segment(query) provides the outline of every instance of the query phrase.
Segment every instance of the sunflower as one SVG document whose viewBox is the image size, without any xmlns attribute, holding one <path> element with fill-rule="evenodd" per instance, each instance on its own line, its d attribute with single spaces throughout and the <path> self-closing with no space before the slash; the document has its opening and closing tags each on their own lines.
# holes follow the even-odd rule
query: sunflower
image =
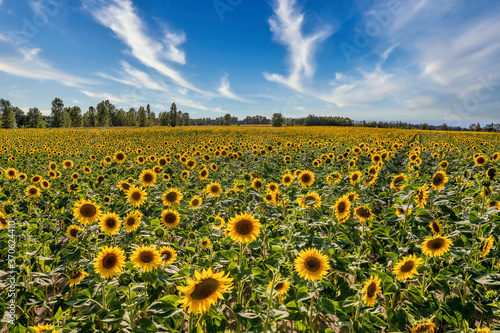
<svg viewBox="0 0 500 333">
<path fill-rule="evenodd" d="M 217 171 L 218 168 L 216 164 L 215 163 L 211 163 L 210 168 L 212 171 Z"/>
<path fill-rule="evenodd" d="M 453 242 L 446 236 L 435 235 L 437 236 L 425 238 L 422 249 L 422 253 L 426 255 L 434 257 L 435 256 L 439 256 L 446 253 L 450 251 L 450 248 Z"/>
<path fill-rule="evenodd" d="M 424 323 L 419 324 L 411 329 L 411 333 L 434 333 L 436 326 L 435 324 L 429 321 Z"/>
<path fill-rule="evenodd" d="M 476 332 L 477 333 L 489 333 L 491 332 L 490 328 L 486 327 L 482 328 L 478 328 Z"/>
<path fill-rule="evenodd" d="M 120 164 L 124 162 L 126 158 L 126 155 L 121 151 L 119 151 L 115 153 L 113 159 L 115 162 L 120 163 Z"/>
<path fill-rule="evenodd" d="M 301 185 L 305 187 L 309 186 L 313 184 L 315 180 L 315 174 L 310 171 L 306 170 L 302 170 L 300 174 L 297 177 L 298 180 Z"/>
<path fill-rule="evenodd" d="M 167 209 L 162 212 L 160 220 L 164 225 L 165 227 L 172 228 L 176 227 L 180 222 L 180 214 L 176 211 L 171 209 Z"/>
<path fill-rule="evenodd" d="M 480 155 L 474 158 L 474 162 L 476 166 L 485 166 L 487 164 L 488 160 L 484 155 Z"/>
<path fill-rule="evenodd" d="M 129 183 L 125 181 L 120 181 L 118 184 L 118 186 L 121 190 L 125 192 L 129 190 L 130 190 L 130 189 L 132 185 Z M 97 182 L 99 182 L 99 178 L 98 178 Z M 101 180 L 104 181 L 104 179 Z M 98 176 L 100 177 L 102 176 Z"/>
<path fill-rule="evenodd" d="M 361 222 L 365 222 L 373 217 L 373 214 L 369 208 L 362 206 L 358 207 L 354 210 L 354 216 L 358 218 Z"/>
<path fill-rule="evenodd" d="M 435 173 L 432 179 L 432 183 L 431 185 L 435 190 L 439 190 L 443 188 L 444 188 L 445 183 L 448 181 L 448 178 L 445 172 L 441 171 L 439 171 Z"/>
<path fill-rule="evenodd" d="M 82 231 L 83 229 L 80 227 L 76 225 L 72 225 L 68 227 L 66 232 L 69 238 L 73 240 L 78 240 L 77 236 L 78 232 Z"/>
<path fill-rule="evenodd" d="M 142 171 L 139 177 L 140 183 L 145 187 L 149 187 L 153 185 L 155 183 L 156 179 L 156 173 L 151 170 L 147 169 Z"/>
<path fill-rule="evenodd" d="M 295 260 L 295 271 L 298 273 L 299 277 L 303 278 L 308 281 L 312 281 L 321 280 L 327 273 L 330 267 L 327 256 L 320 253 L 317 249 L 313 248 L 309 248 L 301 251 L 298 255 Z"/>
<path fill-rule="evenodd" d="M 398 281 L 402 281 L 413 278 L 414 275 L 419 275 L 417 270 L 418 266 L 422 264 L 422 259 L 417 257 L 413 255 L 403 257 L 403 260 L 395 264 L 393 271 L 397 276 Z"/>
<path fill-rule="evenodd" d="M 279 189 L 278 185 L 274 182 L 271 182 L 266 185 L 266 188 L 269 193 L 270 192 L 274 192 L 279 191 Z"/>
<path fill-rule="evenodd" d="M 188 170 L 183 170 L 181 173 L 181 179 L 185 180 L 186 179 L 189 177 L 190 173 Z"/>
<path fill-rule="evenodd" d="M 442 232 L 442 227 L 438 221 L 432 221 L 429 225 L 430 228 L 434 234 L 435 235 L 440 235 Z"/>
<path fill-rule="evenodd" d="M 374 184 L 378 178 L 378 176 L 376 175 L 369 175 L 365 180 L 364 184 L 367 188 L 368 187 Z"/>
<path fill-rule="evenodd" d="M 5 174 L 7 178 L 8 179 L 13 179 L 17 178 L 17 171 L 13 168 L 8 168 L 5 170 Z"/>
<path fill-rule="evenodd" d="M 492 235 L 488 237 L 485 242 L 482 249 L 481 256 L 484 257 L 488 255 L 490 251 L 494 244 L 494 240 L 493 235 Z"/>
<path fill-rule="evenodd" d="M 394 189 L 398 191 L 402 190 L 404 188 L 405 184 L 408 180 L 405 174 L 402 173 L 394 177 L 391 183 L 390 188 Z"/>
<path fill-rule="evenodd" d="M 223 293 L 229 293 L 232 288 L 232 283 L 233 279 L 229 277 L 229 272 L 224 277 L 224 272 L 221 272 L 214 274 L 211 268 L 207 270 L 203 269 L 201 273 L 199 271 L 195 271 L 195 280 L 187 278 L 187 284 L 185 287 L 177 286 L 177 289 L 183 294 L 178 302 L 181 303 L 183 308 L 188 308 L 187 313 L 205 313 L 209 311 L 211 306 L 212 305 L 216 304 L 218 299 L 223 299 Z"/>
<path fill-rule="evenodd" d="M 40 323 L 39 322 L 37 326 L 31 326 L 28 328 L 35 330 L 35 333 L 57 333 L 58 331 L 56 330 L 54 325 L 48 325 L 50 324 L 43 325 Z"/>
<path fill-rule="evenodd" d="M 170 181 L 171 178 L 169 174 L 163 174 L 163 177 L 162 177 L 164 181 Z"/>
<path fill-rule="evenodd" d="M 0 230 L 5 229 L 7 229 L 9 227 L 9 223 L 6 217 L 3 212 L 0 211 Z"/>
<path fill-rule="evenodd" d="M 351 204 L 355 202 L 359 196 L 356 192 L 351 192 L 349 193 L 345 196 L 349 201 Z"/>
<path fill-rule="evenodd" d="M 194 209 L 196 209 L 202 205 L 203 201 L 203 199 L 202 198 L 198 196 L 194 196 L 191 200 L 190 203 L 190 207 Z"/>
<path fill-rule="evenodd" d="M 339 221 L 341 220 L 345 220 L 350 214 L 350 209 L 351 203 L 348 199 L 347 197 L 341 197 L 336 203 L 334 206 L 336 216 Z"/>
<path fill-rule="evenodd" d="M 212 224 L 213 227 L 218 228 L 222 228 L 225 224 L 225 219 L 218 215 L 214 218 L 214 222 Z"/>
<path fill-rule="evenodd" d="M 427 199 L 429 198 L 429 194 L 428 185 L 424 184 L 424 185 L 420 187 L 417 191 L 417 193 L 415 196 L 415 201 L 417 205 L 417 207 L 424 208 L 427 203 Z"/>
<path fill-rule="evenodd" d="M 41 183 L 40 182 L 42 188 L 45 189 L 49 189 L 50 187 L 50 183 L 46 180 L 42 180 Z"/>
<path fill-rule="evenodd" d="M 54 162 L 50 162 L 48 168 L 49 166 L 49 170 L 53 170 L 51 171 L 57 170 L 57 164 Z"/>
<path fill-rule="evenodd" d="M 364 294 L 363 299 L 364 303 L 368 306 L 374 306 L 377 295 L 382 291 L 380 285 L 381 281 L 379 277 L 375 276 L 370 276 L 370 278 L 366 283 L 363 289 Z"/>
<path fill-rule="evenodd" d="M 214 182 L 207 185 L 206 189 L 209 194 L 213 197 L 219 197 L 222 193 L 222 189 L 221 185 L 217 182 Z"/>
<path fill-rule="evenodd" d="M 124 217 L 124 225 L 126 229 L 126 232 L 130 233 L 131 232 L 136 231 L 139 227 L 141 223 L 142 213 L 136 210 L 134 210 L 130 212 Z"/>
<path fill-rule="evenodd" d="M 141 187 L 137 187 L 133 185 L 126 192 L 127 199 L 131 204 L 131 205 L 136 207 L 140 206 L 145 203 L 145 199 L 147 199 L 147 192 Z"/>
<path fill-rule="evenodd" d="M 199 173 L 199 176 L 201 180 L 203 180 L 207 178 L 208 178 L 209 174 L 209 170 L 205 168 L 202 168 Z"/>
<path fill-rule="evenodd" d="M 164 193 L 162 197 L 164 206 L 169 206 L 173 205 L 174 206 L 179 204 L 183 197 L 182 193 L 176 189 L 170 189 Z"/>
<path fill-rule="evenodd" d="M 300 206 L 304 208 L 316 208 L 321 206 L 321 199 L 317 192 L 310 192 L 305 195 L 298 198 L 297 201 Z"/>
<path fill-rule="evenodd" d="M 110 247 L 106 246 L 100 250 L 99 254 L 95 259 L 94 266 L 96 273 L 100 273 L 101 278 L 106 278 L 111 277 L 119 273 L 122 269 L 125 263 L 125 251 L 117 247 Z"/>
<path fill-rule="evenodd" d="M 208 237 L 204 237 L 200 242 L 201 247 L 204 249 L 206 249 L 210 247 L 212 243 L 210 239 Z"/>
<path fill-rule="evenodd" d="M 274 203 L 274 198 L 275 198 L 272 192 L 268 192 L 264 197 L 264 201 L 269 204 Z"/>
<path fill-rule="evenodd" d="M 21 181 L 25 181 L 27 179 L 27 175 L 25 173 L 21 173 L 18 175 L 18 179 Z"/>
<path fill-rule="evenodd" d="M 43 178 L 39 175 L 36 175 L 34 176 L 30 179 L 31 183 L 35 184 L 40 182 Z"/>
<path fill-rule="evenodd" d="M 40 189 L 38 187 L 31 185 L 25 189 L 25 195 L 30 198 L 36 198 L 40 197 L 41 193 Z"/>
<path fill-rule="evenodd" d="M 177 254 L 176 250 L 169 246 L 163 246 L 159 251 L 161 256 L 163 265 L 168 265 L 172 263 L 176 260 L 177 256 Z"/>
<path fill-rule="evenodd" d="M 357 171 L 356 171 L 352 173 L 351 174 L 349 178 L 351 183 L 351 184 L 355 184 L 361 181 L 361 172 Z"/>
<path fill-rule="evenodd" d="M 412 208 L 408 208 L 408 211 L 405 211 L 404 208 L 396 207 L 396 215 L 399 216 L 407 216 L 411 215 L 412 211 Z"/>
<path fill-rule="evenodd" d="M 99 206 L 91 202 L 83 199 L 75 202 L 73 209 L 73 214 L 75 218 L 84 224 L 90 224 L 99 218 L 101 213 Z"/>
<path fill-rule="evenodd" d="M 498 170 L 494 167 L 489 168 L 486 172 L 486 175 L 489 179 L 493 180 L 498 174 Z"/>
<path fill-rule="evenodd" d="M 290 283 L 288 280 L 284 280 L 274 284 L 274 287 L 272 283 L 272 282 L 268 285 L 267 289 L 270 289 L 273 288 L 275 292 L 276 291 L 279 296 L 286 294 L 290 288 Z"/>
<path fill-rule="evenodd" d="M 65 160 L 63 163 L 63 168 L 66 169 L 70 169 L 72 168 L 74 164 L 73 161 L 69 160 Z"/>
<path fill-rule="evenodd" d="M 161 262 L 161 255 L 159 251 L 154 247 L 147 246 L 143 246 L 135 249 L 132 253 L 130 259 L 134 264 L 136 269 L 142 268 L 144 273 L 152 270 L 156 268 Z"/>
<path fill-rule="evenodd" d="M 252 242 L 259 236 L 260 232 L 261 224 L 258 219 L 255 219 L 254 214 L 244 213 L 235 216 L 229 220 L 228 225 L 229 235 L 232 240 L 236 242 L 243 243 L 248 243 Z"/>
<path fill-rule="evenodd" d="M 107 234 L 112 235 L 116 234 L 120 228 L 121 224 L 121 221 L 119 216 L 115 213 L 107 213 L 100 218 L 99 227 L 100 225 L 101 230 Z"/>
<path fill-rule="evenodd" d="M 87 276 L 90 275 L 84 271 L 80 269 L 79 269 L 70 273 L 70 274 L 68 277 L 69 282 L 69 286 L 71 287 L 77 284 L 83 279 Z"/>
<path fill-rule="evenodd" d="M 254 178 L 252 182 L 252 187 L 257 191 L 259 191 L 264 185 L 261 179 L 259 178 Z"/>
</svg>

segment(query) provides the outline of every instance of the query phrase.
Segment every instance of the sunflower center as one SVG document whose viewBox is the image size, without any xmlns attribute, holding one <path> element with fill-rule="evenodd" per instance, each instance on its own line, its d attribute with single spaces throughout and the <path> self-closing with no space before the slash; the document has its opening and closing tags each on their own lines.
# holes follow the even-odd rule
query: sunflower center
<svg viewBox="0 0 500 333">
<path fill-rule="evenodd" d="M 344 203 L 343 201 L 338 204 L 338 209 L 339 213 L 343 213 L 346 209 L 346 206 L 345 201 Z"/>
<path fill-rule="evenodd" d="M 444 245 L 445 243 L 444 239 L 440 238 L 435 238 L 437 239 L 430 240 L 428 243 L 428 247 L 433 250 L 437 250 L 441 249 Z"/>
<path fill-rule="evenodd" d="M 82 273 L 80 272 L 82 271 L 77 271 L 72 273 L 71 272 L 70 278 L 72 279 L 76 279 L 80 277 Z"/>
<path fill-rule="evenodd" d="M 172 213 L 167 213 L 164 217 L 164 222 L 168 224 L 172 224 L 176 222 L 176 215 Z"/>
<path fill-rule="evenodd" d="M 152 182 L 153 178 L 154 177 L 150 174 L 148 173 L 143 176 L 143 180 L 146 182 Z"/>
<path fill-rule="evenodd" d="M 367 296 L 370 298 L 374 296 L 376 291 L 376 284 L 375 282 L 371 282 L 367 289 Z"/>
<path fill-rule="evenodd" d="M 363 207 L 361 207 L 357 209 L 357 214 L 362 217 L 365 218 L 369 218 L 370 216 L 370 212 L 367 208 Z M 404 211 L 401 212 L 404 213 Z"/>
<path fill-rule="evenodd" d="M 139 192 L 133 192 L 131 196 L 133 200 L 137 200 L 136 201 L 141 199 L 141 193 Z"/>
<path fill-rule="evenodd" d="M 255 183 L 255 187 L 259 188 L 262 187 L 262 183 L 260 181 L 256 181 Z"/>
<path fill-rule="evenodd" d="M 35 177 L 34 176 L 32 180 L 34 181 L 32 182 L 37 182 L 41 179 L 37 176 L 36 176 Z"/>
<path fill-rule="evenodd" d="M 401 176 L 399 176 L 395 178 L 394 181 L 394 182 L 397 186 L 399 182 L 400 183 L 404 181 L 404 178 Z"/>
<path fill-rule="evenodd" d="M 124 190 L 129 190 L 130 189 L 130 185 L 128 183 L 124 183 L 123 182 L 122 187 Z"/>
<path fill-rule="evenodd" d="M 119 261 L 114 253 L 108 253 L 102 260 L 102 264 L 104 268 L 109 269 L 113 268 L 116 264 Z"/>
<path fill-rule="evenodd" d="M 8 175 L 12 177 L 15 176 L 15 171 L 9 170 L 8 174 L 10 174 Z"/>
<path fill-rule="evenodd" d="M 205 177 L 207 175 L 207 171 L 206 170 L 202 170 L 201 175 L 203 177 Z"/>
<path fill-rule="evenodd" d="M 288 176 L 287 175 L 284 179 L 285 182 L 290 182 L 291 180 L 292 179 Z"/>
<path fill-rule="evenodd" d="M 308 271 L 313 272 L 315 272 L 320 269 L 321 265 L 321 264 L 320 260 L 314 257 L 308 257 L 305 261 L 305 267 Z"/>
<path fill-rule="evenodd" d="M 282 282 L 280 282 L 276 284 L 274 288 L 277 292 L 278 291 L 280 290 L 284 287 L 284 283 Z"/>
<path fill-rule="evenodd" d="M 218 193 L 219 191 L 219 187 L 217 185 L 213 185 L 210 189 L 211 192 L 214 193 Z"/>
<path fill-rule="evenodd" d="M 432 181 L 434 185 L 438 185 L 442 184 L 442 183 L 444 179 L 442 175 L 441 174 L 437 174 L 433 179 L 433 181 Z"/>
<path fill-rule="evenodd" d="M 272 191 L 273 192 L 277 190 L 275 189 L 277 189 L 275 185 L 271 185 L 269 188 L 271 192 Z"/>
<path fill-rule="evenodd" d="M 166 196 L 166 200 L 169 202 L 175 202 L 177 200 L 178 194 L 175 192 L 169 192 Z"/>
<path fill-rule="evenodd" d="M 117 160 L 123 160 L 125 158 L 124 155 L 125 154 L 119 153 L 116 155 Z"/>
<path fill-rule="evenodd" d="M 5 226 L 7 225 L 7 220 L 5 218 L 1 217 L 0 218 L 0 224 L 1 224 Z"/>
<path fill-rule="evenodd" d="M 479 157 L 477 160 L 477 161 L 479 164 L 483 164 L 485 160 L 484 159 L 483 157 Z"/>
<path fill-rule="evenodd" d="M 144 263 L 149 263 L 153 261 L 154 257 L 153 253 L 149 251 L 142 251 L 139 256 L 139 259 Z"/>
<path fill-rule="evenodd" d="M 301 179 L 304 183 L 308 183 L 311 179 L 310 175 L 308 174 L 303 174 L 301 175 Z"/>
<path fill-rule="evenodd" d="M 354 174 L 352 177 L 352 180 L 355 181 L 358 179 L 358 174 Z"/>
<path fill-rule="evenodd" d="M 432 228 L 435 233 L 439 233 L 440 231 L 440 229 L 437 223 L 435 222 L 432 223 Z"/>
<path fill-rule="evenodd" d="M 191 295 L 191 298 L 195 300 L 202 300 L 206 299 L 216 292 L 219 287 L 220 283 L 216 280 L 212 278 L 208 278 L 208 279 L 202 281 L 201 283 L 197 284 L 194 290 Z"/>
<path fill-rule="evenodd" d="M 420 325 L 416 331 L 418 333 L 423 333 L 428 331 L 431 327 L 429 324 L 424 324 Z"/>
<path fill-rule="evenodd" d="M 78 229 L 72 229 L 71 228 L 70 233 L 72 237 L 76 237 L 78 232 Z"/>
<path fill-rule="evenodd" d="M 96 215 L 97 211 L 96 207 L 92 204 L 85 203 L 87 204 L 82 205 L 80 209 L 80 214 L 84 217 L 92 217 Z"/>
<path fill-rule="evenodd" d="M 253 229 L 253 222 L 247 219 L 242 219 L 235 224 L 235 229 L 238 234 L 243 235 L 247 235 L 251 233 Z"/>
<path fill-rule="evenodd" d="M 30 194 L 33 195 L 37 194 L 37 192 L 38 192 L 36 188 L 30 188 L 29 191 Z"/>
<path fill-rule="evenodd" d="M 401 272 L 406 273 L 412 271 L 415 266 L 415 265 L 414 261 L 410 260 L 408 261 L 406 261 L 401 267 Z"/>
<path fill-rule="evenodd" d="M 129 217 L 126 222 L 127 225 L 132 226 L 135 224 L 135 218 L 133 217 Z"/>
<path fill-rule="evenodd" d="M 117 223 L 117 221 L 113 218 L 109 218 L 107 219 L 106 219 L 105 223 L 108 228 L 112 229 L 116 227 Z"/>
<path fill-rule="evenodd" d="M 194 199 L 192 202 L 193 206 L 198 206 L 199 204 L 199 203 L 198 199 Z"/>
</svg>

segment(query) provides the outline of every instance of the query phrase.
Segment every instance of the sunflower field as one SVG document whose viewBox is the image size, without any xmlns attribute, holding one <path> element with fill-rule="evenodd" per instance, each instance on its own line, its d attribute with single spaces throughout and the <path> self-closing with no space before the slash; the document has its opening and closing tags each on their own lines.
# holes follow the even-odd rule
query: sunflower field
<svg viewBox="0 0 500 333">
<path fill-rule="evenodd" d="M 417 332 L 500 332 L 500 181 L 500 138 L 499 134 L 334 127 L 285 128 L 253 127 L 193 128 L 18 130 L 0 130 L 0 307 L 0 332 Z"/>
</svg>

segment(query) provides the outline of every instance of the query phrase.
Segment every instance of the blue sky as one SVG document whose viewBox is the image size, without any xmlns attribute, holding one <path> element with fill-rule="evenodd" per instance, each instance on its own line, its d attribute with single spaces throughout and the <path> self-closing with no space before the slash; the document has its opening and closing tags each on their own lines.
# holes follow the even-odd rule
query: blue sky
<svg viewBox="0 0 500 333">
<path fill-rule="evenodd" d="M 27 111 L 29 107 L 37 106 L 46 114 L 50 113 L 50 103 L 54 97 L 62 98 L 66 106 L 79 105 L 83 111 L 105 99 L 126 110 L 149 103 L 156 113 L 167 110 L 174 100 L 182 111 L 189 112 L 192 118 L 221 116 L 227 113 L 242 118 L 248 115 L 271 115 L 277 111 L 288 117 L 301 117 L 309 114 L 345 116 L 355 120 L 396 120 L 467 126 L 472 122 L 500 122 L 500 2 L 488 0 L 412 0 L 185 0 L 181 1 L 161 0 L 0 0 L 0 96 Z"/>
</svg>

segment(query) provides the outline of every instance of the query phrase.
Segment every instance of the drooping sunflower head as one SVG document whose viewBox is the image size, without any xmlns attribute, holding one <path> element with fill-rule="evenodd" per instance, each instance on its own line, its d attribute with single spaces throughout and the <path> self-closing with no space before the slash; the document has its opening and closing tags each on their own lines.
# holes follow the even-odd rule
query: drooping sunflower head
<svg viewBox="0 0 500 333">
<path fill-rule="evenodd" d="M 484 243 L 481 254 L 482 257 L 484 257 L 488 255 L 490 251 L 494 244 L 494 240 L 493 235 L 490 235 L 486 240 Z"/>
<path fill-rule="evenodd" d="M 209 194 L 213 197 L 219 197 L 222 193 L 222 189 L 221 185 L 217 182 L 213 182 L 213 183 L 208 184 L 206 189 Z"/>
<path fill-rule="evenodd" d="M 68 227 L 66 232 L 69 238 L 73 240 L 78 240 L 77 233 L 83 230 L 82 228 L 76 225 L 72 225 Z"/>
<path fill-rule="evenodd" d="M 373 217 L 373 214 L 369 208 L 362 206 L 358 207 L 354 210 L 354 216 L 360 220 L 361 222 L 365 222 Z"/>
<path fill-rule="evenodd" d="M 84 271 L 80 269 L 77 269 L 70 273 L 68 277 L 70 287 L 71 287 L 77 284 L 87 276 L 90 275 Z"/>
<path fill-rule="evenodd" d="M 56 330 L 54 325 L 50 325 L 50 324 L 43 325 L 40 323 L 38 323 L 37 326 L 31 326 L 28 328 L 35 330 L 36 333 L 57 333 L 58 331 Z"/>
<path fill-rule="evenodd" d="M 9 227 L 9 223 L 6 217 L 3 212 L 0 211 L 0 230 L 3 229 L 7 229 Z"/>
<path fill-rule="evenodd" d="M 309 186 L 313 184 L 315 180 L 315 174 L 310 171 L 306 170 L 302 170 L 300 174 L 297 177 L 297 179 L 301 185 L 305 187 Z"/>
<path fill-rule="evenodd" d="M 363 299 L 364 303 L 368 306 L 374 306 L 377 295 L 382 291 L 380 285 L 381 281 L 379 277 L 377 276 L 371 276 L 369 280 L 366 283 L 363 289 L 364 294 Z"/>
<path fill-rule="evenodd" d="M 439 190 L 443 188 L 444 188 L 445 183 L 448 181 L 448 178 L 445 172 L 441 171 L 439 171 L 435 173 L 432 179 L 431 185 L 435 190 Z"/>
<path fill-rule="evenodd" d="M 403 189 L 406 184 L 406 183 L 408 180 L 406 175 L 404 174 L 400 174 L 396 176 L 395 176 L 392 181 L 390 187 L 398 191 Z"/>
<path fill-rule="evenodd" d="M 327 256 L 320 253 L 317 249 L 313 248 L 308 248 L 310 249 L 305 249 L 300 252 L 294 262 L 295 264 L 295 271 L 298 273 L 299 277 L 303 278 L 308 281 L 313 281 L 320 280 L 327 274 L 330 267 Z"/>
<path fill-rule="evenodd" d="M 173 248 L 169 246 L 162 246 L 164 247 L 160 248 L 160 253 L 162 260 L 163 265 L 168 265 L 172 263 L 176 260 L 177 256 L 177 251 Z"/>
<path fill-rule="evenodd" d="M 335 213 L 337 217 L 338 221 L 343 220 L 350 215 L 350 211 L 351 201 L 346 197 L 341 197 L 336 203 L 334 206 Z"/>
<path fill-rule="evenodd" d="M 115 213 L 108 213 L 103 215 L 100 219 L 99 225 L 101 229 L 101 231 L 105 232 L 107 234 L 112 235 L 116 234 L 119 230 L 121 225 L 121 220 L 119 216 Z"/>
<path fill-rule="evenodd" d="M 316 208 L 321 206 L 321 199 L 318 193 L 314 192 L 310 192 L 303 196 L 300 196 L 297 200 L 298 204 L 302 207 L 311 209 L 312 208 Z"/>
<path fill-rule="evenodd" d="M 395 264 L 393 272 L 396 274 L 399 281 L 403 281 L 407 279 L 413 278 L 414 275 L 419 275 L 417 269 L 422 263 L 422 259 L 417 257 L 414 255 L 409 255 L 411 256 L 406 256 L 399 262 Z"/>
<path fill-rule="evenodd" d="M 349 201 L 351 204 L 355 202 L 358 199 L 359 195 L 355 192 L 351 192 L 349 193 L 345 196 Z"/>
<path fill-rule="evenodd" d="M 139 177 L 139 180 L 143 187 L 149 187 L 151 186 L 155 183 L 156 179 L 156 174 L 154 171 L 147 169 L 142 171 Z"/>
<path fill-rule="evenodd" d="M 494 167 L 489 168 L 486 172 L 486 176 L 490 179 L 492 180 L 496 178 L 498 174 L 498 170 Z"/>
<path fill-rule="evenodd" d="M 126 229 L 126 232 L 131 232 L 136 231 L 139 227 L 141 223 L 142 213 L 136 210 L 133 210 L 126 215 L 124 219 L 124 225 Z"/>
<path fill-rule="evenodd" d="M 170 189 L 166 191 L 163 195 L 163 205 L 166 206 L 174 206 L 179 204 L 183 197 L 183 194 L 178 190 L 174 188 L 175 189 Z"/>
<path fill-rule="evenodd" d="M 176 211 L 171 209 L 167 209 L 162 212 L 161 217 L 160 219 L 164 226 L 168 228 L 173 228 L 177 226 L 180 222 L 180 214 Z"/>
<path fill-rule="evenodd" d="M 429 321 L 424 323 L 419 324 L 411 329 L 411 333 L 434 333 L 436 326 L 435 324 Z"/>
<path fill-rule="evenodd" d="M 135 267 L 138 269 L 142 268 L 144 272 L 150 271 L 156 268 L 161 262 L 161 255 L 159 251 L 155 247 L 147 246 L 141 246 L 143 247 L 136 248 L 133 252 L 130 258 L 131 262 L 133 262 Z"/>
<path fill-rule="evenodd" d="M 442 232 L 442 227 L 439 222 L 440 221 L 432 221 L 429 225 L 430 228 L 435 235 L 440 235 Z"/>
<path fill-rule="evenodd" d="M 258 219 L 255 218 L 253 214 L 247 213 L 243 213 L 235 216 L 236 217 L 231 218 L 228 224 L 229 235 L 232 240 L 236 242 L 243 243 L 248 243 L 252 242 L 259 236 L 260 232 L 261 224 Z"/>
<path fill-rule="evenodd" d="M 102 248 L 97 256 L 94 261 L 94 265 L 95 271 L 101 275 L 101 278 L 106 278 L 111 277 L 119 273 L 122 269 L 125 263 L 125 252 L 121 248 L 117 247 L 106 247 Z"/>
<path fill-rule="evenodd" d="M 267 289 L 269 289 L 273 288 L 276 293 L 280 296 L 286 294 L 290 288 L 290 283 L 288 280 L 284 280 L 275 283 L 273 287 L 272 282 L 269 284 Z"/>
<path fill-rule="evenodd" d="M 212 222 L 212 226 L 216 228 L 221 228 L 225 225 L 225 221 L 224 218 L 218 215 L 214 218 L 214 221 Z"/>
<path fill-rule="evenodd" d="M 424 185 L 420 187 L 417 191 L 417 193 L 415 196 L 415 201 L 417 205 L 417 207 L 424 208 L 427 202 L 427 200 L 429 197 L 429 192 L 428 187 L 425 183 Z"/>
<path fill-rule="evenodd" d="M 201 273 L 199 271 L 195 271 L 195 279 L 188 279 L 186 287 L 177 286 L 177 289 L 184 294 L 179 301 L 182 305 L 183 308 L 188 308 L 187 313 L 205 313 L 209 311 L 211 306 L 212 305 L 216 304 L 218 299 L 223 299 L 223 293 L 227 293 L 231 291 L 233 278 L 229 278 L 229 272 L 224 277 L 224 272 L 213 273 L 211 267 L 207 270 L 203 269 Z"/>
<path fill-rule="evenodd" d="M 439 256 L 446 253 L 450 251 L 450 248 L 453 242 L 447 236 L 435 235 L 437 236 L 425 238 L 422 249 L 422 253 L 429 256 L 433 257 L 435 256 Z"/>
</svg>

